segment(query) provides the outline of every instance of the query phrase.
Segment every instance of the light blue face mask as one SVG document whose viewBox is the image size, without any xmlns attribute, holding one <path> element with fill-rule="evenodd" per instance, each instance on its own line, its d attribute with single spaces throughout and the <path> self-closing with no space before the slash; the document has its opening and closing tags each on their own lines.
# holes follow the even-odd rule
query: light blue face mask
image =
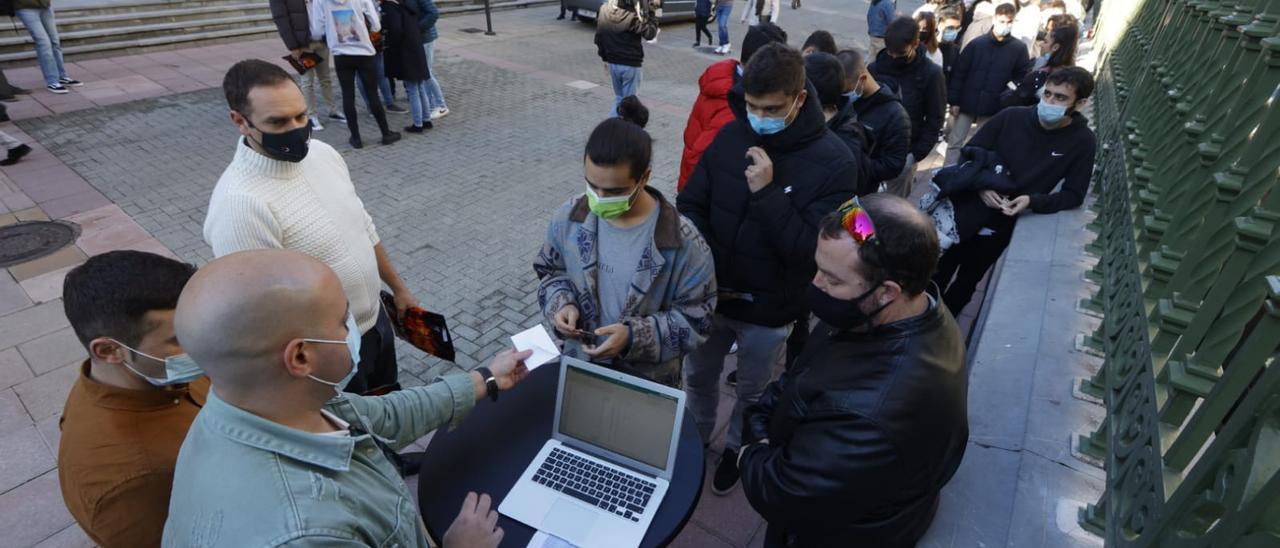
<svg viewBox="0 0 1280 548">
<path fill-rule="evenodd" d="M 959 31 L 957 28 L 948 28 L 943 30 L 942 35 L 942 42 L 954 42 L 957 37 L 958 37 Z"/>
<path fill-rule="evenodd" d="M 1060 122 L 1066 115 L 1067 107 L 1064 105 L 1054 105 L 1048 104 L 1042 99 L 1037 106 L 1037 114 L 1040 121 L 1046 125 L 1054 125 Z"/>
<path fill-rule="evenodd" d="M 778 133 L 785 129 L 788 125 L 786 120 L 796 108 L 798 101 L 793 104 L 791 109 L 783 117 L 779 118 L 764 117 L 758 116 L 748 110 L 747 114 L 749 123 L 754 131 L 760 135 L 769 135 Z"/>
<path fill-rule="evenodd" d="M 350 355 L 350 370 L 342 379 L 337 382 L 326 381 L 313 375 L 307 375 L 312 380 L 333 387 L 336 395 L 341 395 L 344 387 L 351 382 L 357 371 L 357 365 L 360 353 L 361 341 L 361 335 L 353 315 L 349 313 L 346 322 L 348 332 L 345 340 L 303 339 L 303 341 L 315 343 L 334 344 L 346 344 Z"/>
<path fill-rule="evenodd" d="M 856 85 L 854 89 L 850 91 L 842 94 L 851 101 L 855 102 L 859 100 L 862 95 L 858 88 L 861 84 L 861 80 L 858 80 Z"/>
<path fill-rule="evenodd" d="M 155 386 L 167 386 L 188 383 L 197 379 L 204 374 L 202 370 L 187 353 L 183 353 L 163 358 L 156 357 L 137 350 L 115 340 L 110 339 L 114 342 L 136 354 L 165 364 L 165 374 L 163 378 L 152 377 L 144 374 L 137 369 L 134 364 L 123 362 L 126 368 L 149 383 Z"/>
</svg>

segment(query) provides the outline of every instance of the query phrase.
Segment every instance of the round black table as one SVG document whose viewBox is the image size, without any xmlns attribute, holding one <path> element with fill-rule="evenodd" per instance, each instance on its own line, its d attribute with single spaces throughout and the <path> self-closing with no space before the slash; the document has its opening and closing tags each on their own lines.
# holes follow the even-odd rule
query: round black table
<svg viewBox="0 0 1280 548">
<path fill-rule="evenodd" d="M 502 393 L 498 402 L 478 402 L 473 412 L 453 431 L 439 430 L 428 445 L 418 478 L 419 505 L 429 534 L 438 542 L 455 518 L 468 491 L 487 493 L 492 497 L 495 510 L 544 444 L 551 436 L 560 366 L 557 361 L 543 364 L 512 390 Z M 642 542 L 641 547 L 665 546 L 682 530 L 696 507 L 704 479 L 704 451 L 691 413 L 685 412 L 674 471 L 670 486 Z M 498 523 L 504 530 L 503 546 L 524 548 L 535 532 L 534 528 L 501 515 Z"/>
</svg>

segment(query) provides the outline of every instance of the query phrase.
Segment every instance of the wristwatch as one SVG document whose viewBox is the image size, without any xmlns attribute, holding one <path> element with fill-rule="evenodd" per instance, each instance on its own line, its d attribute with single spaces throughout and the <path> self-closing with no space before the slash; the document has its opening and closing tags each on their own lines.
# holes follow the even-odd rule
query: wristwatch
<svg viewBox="0 0 1280 548">
<path fill-rule="evenodd" d="M 488 396 L 491 400 L 496 402 L 498 399 L 499 388 L 495 377 L 489 369 L 485 367 L 480 367 L 475 369 L 476 372 L 480 374 L 485 383 Z"/>
</svg>

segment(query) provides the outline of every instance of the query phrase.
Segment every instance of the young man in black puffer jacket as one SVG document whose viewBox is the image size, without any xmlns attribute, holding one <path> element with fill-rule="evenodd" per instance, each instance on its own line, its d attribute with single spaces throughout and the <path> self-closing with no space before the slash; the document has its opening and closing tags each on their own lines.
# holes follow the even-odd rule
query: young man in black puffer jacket
<svg viewBox="0 0 1280 548">
<path fill-rule="evenodd" d="M 879 84 L 866 68 L 862 54 L 854 50 L 841 50 L 837 55 L 845 71 L 845 97 L 852 102 L 853 108 L 864 129 L 869 145 L 864 164 L 866 176 L 866 186 L 858 189 L 858 194 L 863 195 L 877 191 L 880 184 L 899 176 L 904 170 L 910 150 L 911 123 L 899 97 L 890 89 Z"/>
<path fill-rule="evenodd" d="M 946 86 L 941 67 L 929 60 L 925 51 L 921 48 L 917 23 L 909 17 L 899 17 L 890 23 L 885 35 L 885 48 L 867 68 L 878 81 L 896 89 L 910 118 L 911 130 L 910 156 L 902 173 L 888 182 L 887 191 L 904 198 L 910 196 L 916 163 L 923 161 L 939 141 L 946 114 Z"/>
<path fill-rule="evenodd" d="M 1015 12 L 1011 5 L 1002 4 L 996 8 L 991 31 L 975 40 L 963 49 L 951 76 L 952 80 L 948 88 L 948 96 L 953 122 L 947 138 L 946 166 L 956 162 L 972 125 L 976 123 L 979 128 L 1001 109 L 1000 97 L 1010 84 L 1020 82 L 1033 66 L 1025 44 L 1010 36 Z"/>
<path fill-rule="evenodd" d="M 737 484 L 736 451 L 740 443 L 742 410 L 756 401 L 771 378 L 772 367 L 779 362 L 793 321 L 805 312 L 803 294 L 815 272 L 814 254 L 819 221 L 854 194 L 858 166 L 847 146 L 828 129 L 814 88 L 806 83 L 804 62 L 798 50 L 774 42 L 756 51 L 746 66 L 741 80 L 730 93 L 729 102 L 736 119 L 725 125 L 704 153 L 677 199 L 678 209 L 695 224 L 713 250 L 720 292 L 709 340 L 686 359 L 684 374 L 689 403 L 704 443 L 709 442 L 715 424 L 723 361 L 734 341 L 738 344 L 737 404 L 730 419 L 724 453 L 712 484 L 713 493 L 727 495 Z"/>
</svg>

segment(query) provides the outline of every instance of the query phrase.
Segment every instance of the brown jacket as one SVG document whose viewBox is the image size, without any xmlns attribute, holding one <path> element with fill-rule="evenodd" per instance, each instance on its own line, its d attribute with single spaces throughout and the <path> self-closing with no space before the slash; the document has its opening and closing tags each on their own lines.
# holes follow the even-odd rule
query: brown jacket
<svg viewBox="0 0 1280 548">
<path fill-rule="evenodd" d="M 192 383 L 164 390 L 144 391 L 119 388 L 97 382 L 89 376 L 89 364 L 87 360 L 69 395 L 60 423 L 62 432 L 58 457 L 58 473 L 65 504 L 74 518 L 93 541 L 105 548 L 121 547 L 136 548 L 159 546 L 169 507 L 169 498 L 178 451 L 196 414 L 204 404 L 209 388 L 209 379 L 203 377 Z"/>
</svg>

